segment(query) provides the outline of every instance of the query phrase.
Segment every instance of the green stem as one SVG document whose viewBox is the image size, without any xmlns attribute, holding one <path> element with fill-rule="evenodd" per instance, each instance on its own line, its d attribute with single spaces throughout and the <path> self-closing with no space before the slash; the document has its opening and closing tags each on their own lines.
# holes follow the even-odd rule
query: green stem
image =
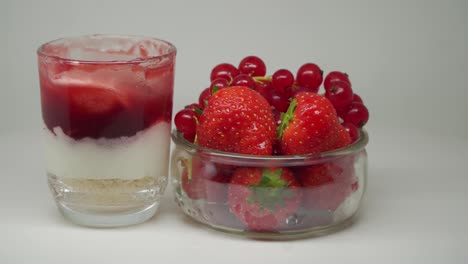
<svg viewBox="0 0 468 264">
<path fill-rule="evenodd" d="M 257 76 L 255 77 L 251 77 L 255 80 L 253 81 L 259 82 L 268 81 L 272 81 L 272 77 L 270 76 Z"/>
</svg>

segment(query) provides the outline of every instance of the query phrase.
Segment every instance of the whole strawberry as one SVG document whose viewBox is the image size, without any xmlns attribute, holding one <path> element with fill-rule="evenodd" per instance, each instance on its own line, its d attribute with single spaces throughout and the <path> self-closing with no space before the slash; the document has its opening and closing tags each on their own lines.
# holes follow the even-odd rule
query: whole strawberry
<svg viewBox="0 0 468 264">
<path fill-rule="evenodd" d="M 300 186 L 289 169 L 283 168 L 254 168 L 242 167 L 235 171 L 230 182 L 228 198 L 230 209 L 238 219 L 246 225 L 249 230 L 260 232 L 276 232 L 280 226 L 285 224 L 288 217 L 294 214 L 300 205 L 301 201 L 301 193 Z"/>
<path fill-rule="evenodd" d="M 303 187 L 303 207 L 309 209 L 334 210 L 343 203 L 346 198 L 353 192 L 353 184 L 355 184 L 357 180 L 354 173 L 353 157 L 345 157 L 340 159 L 315 165 L 298 168 L 295 175 Z"/>
<path fill-rule="evenodd" d="M 211 96 L 200 118 L 197 130 L 197 144 L 201 146 L 222 151 L 255 155 L 271 155 L 276 134 L 274 119 L 270 106 L 264 97 L 255 91 L 247 87 L 237 86 L 219 90 Z"/>
<path fill-rule="evenodd" d="M 336 112 L 332 104 L 324 97 L 315 93 L 305 92 L 299 92 L 292 101 L 288 110 L 282 117 L 282 122 L 278 129 L 278 136 L 280 143 L 281 153 L 285 155 L 317 154 L 328 151 L 344 147 L 350 144 L 351 140 L 349 135 L 340 123 Z"/>
<path fill-rule="evenodd" d="M 200 159 L 196 157 L 185 159 L 181 160 L 182 166 L 181 184 L 182 188 L 187 196 L 192 199 L 201 199 L 206 197 L 205 184 L 205 179 L 208 178 L 213 177 L 216 173 L 215 169 L 210 164 L 206 164 Z"/>
<path fill-rule="evenodd" d="M 206 160 L 201 159 L 200 157 L 195 156 L 191 158 L 181 160 L 182 169 L 183 169 L 181 176 L 181 186 L 187 196 L 192 199 L 205 199 L 210 202 L 223 203 L 227 201 L 227 184 L 230 180 L 233 169 L 227 166 L 223 166 L 219 164 L 216 164 Z"/>
</svg>

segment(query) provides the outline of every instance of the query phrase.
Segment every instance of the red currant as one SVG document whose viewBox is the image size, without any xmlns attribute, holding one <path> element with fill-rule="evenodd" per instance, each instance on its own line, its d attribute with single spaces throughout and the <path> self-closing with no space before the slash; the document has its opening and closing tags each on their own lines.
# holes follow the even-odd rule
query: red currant
<svg viewBox="0 0 468 264">
<path fill-rule="evenodd" d="M 323 72 L 319 67 L 318 65 L 311 63 L 306 63 L 299 68 L 296 75 L 296 81 L 298 86 L 300 86 L 305 87 L 310 89 L 310 91 L 317 93 L 322 82 L 323 78 Z"/>
<path fill-rule="evenodd" d="M 270 98 L 271 82 L 266 81 L 264 82 L 256 82 L 255 87 L 255 91 L 256 91 L 262 95 L 269 103 L 271 99 Z"/>
<path fill-rule="evenodd" d="M 292 88 L 292 92 L 290 97 L 292 98 L 296 96 L 298 93 L 303 92 L 310 92 L 310 89 L 309 88 L 296 86 L 296 88 L 295 86 L 293 90 Z"/>
<path fill-rule="evenodd" d="M 272 77 L 272 83 L 275 88 L 282 92 L 283 92 L 289 87 L 293 85 L 294 81 L 294 77 L 292 73 L 289 70 L 285 69 L 280 69 L 275 72 Z"/>
<path fill-rule="evenodd" d="M 192 133 L 194 134 L 183 134 L 184 138 L 188 141 L 194 143 L 196 135 L 196 133 Z"/>
<path fill-rule="evenodd" d="M 201 113 L 203 108 L 197 103 L 192 103 L 192 104 L 185 106 L 184 109 L 188 109 L 196 112 L 197 114 L 197 118 Z"/>
<path fill-rule="evenodd" d="M 326 90 L 325 95 L 325 96 L 332 104 L 337 110 L 341 110 L 348 106 L 351 103 L 353 99 L 353 94 L 352 90 L 348 84 L 348 83 L 341 81 L 335 81 L 330 88 Z"/>
<path fill-rule="evenodd" d="M 344 123 L 348 122 L 354 125 L 359 128 L 363 127 L 367 122 L 369 118 L 369 113 L 367 108 L 362 104 L 353 102 L 350 105 L 342 114 L 342 118 L 344 121 Z"/>
<path fill-rule="evenodd" d="M 203 110 L 208 102 L 208 101 L 211 96 L 211 92 L 209 87 L 203 90 L 199 96 L 199 105 L 200 105 Z"/>
<path fill-rule="evenodd" d="M 281 116 L 281 112 L 275 109 L 272 109 L 273 114 L 276 126 L 279 126 L 280 125 L 282 121 Z"/>
<path fill-rule="evenodd" d="M 281 155 L 281 146 L 279 140 L 275 140 L 274 144 L 273 145 L 273 155 L 275 156 L 277 156 Z"/>
<path fill-rule="evenodd" d="M 327 90 L 331 87 L 333 82 L 336 81 L 340 81 L 347 82 L 351 88 L 351 83 L 347 74 L 342 72 L 336 71 L 331 71 L 326 77 L 324 81 L 324 86 L 325 90 Z"/>
<path fill-rule="evenodd" d="M 260 76 L 265 76 L 266 72 L 266 66 L 264 62 L 259 57 L 253 56 L 248 56 L 241 60 L 238 67 L 240 72 L 249 75 L 253 77 Z"/>
<path fill-rule="evenodd" d="M 362 99 L 358 94 L 354 93 L 353 98 L 353 102 L 364 104 Z"/>
<path fill-rule="evenodd" d="M 231 82 L 233 78 L 239 74 L 239 70 L 233 65 L 228 63 L 221 63 L 216 66 L 212 69 L 210 77 L 210 81 L 213 81 L 218 78 L 222 78 L 228 80 L 226 81 Z"/>
<path fill-rule="evenodd" d="M 196 133 L 197 121 L 197 114 L 195 111 L 188 109 L 183 109 L 177 113 L 175 117 L 174 122 L 175 124 L 177 129 L 185 135 L 191 135 Z"/>
<path fill-rule="evenodd" d="M 357 127 L 351 123 L 347 122 L 346 122 L 342 124 L 342 125 L 348 133 L 350 135 L 351 141 L 351 142 L 355 142 L 358 138 L 359 136 L 359 132 Z"/>
<path fill-rule="evenodd" d="M 253 89 L 255 86 L 256 85 L 254 79 L 250 76 L 246 74 L 240 74 L 234 78 L 232 82 L 232 86 L 245 86 Z"/>
<path fill-rule="evenodd" d="M 270 104 L 271 105 L 277 110 L 280 112 L 286 112 L 289 107 L 290 101 L 289 102 L 289 97 L 285 94 L 278 91 L 278 90 L 273 89 L 271 90 L 270 91 L 270 96 L 269 100 Z"/>
<path fill-rule="evenodd" d="M 226 79 L 222 78 L 218 78 L 214 80 L 213 80 L 210 85 L 210 93 L 213 94 L 214 92 L 214 91 L 215 86 L 217 90 L 223 89 L 229 87 L 229 83 Z"/>
</svg>

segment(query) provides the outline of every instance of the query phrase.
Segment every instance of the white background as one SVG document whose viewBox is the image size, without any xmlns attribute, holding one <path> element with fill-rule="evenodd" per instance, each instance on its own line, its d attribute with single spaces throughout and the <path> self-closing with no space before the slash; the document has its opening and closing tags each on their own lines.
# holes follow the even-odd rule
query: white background
<svg viewBox="0 0 468 264">
<path fill-rule="evenodd" d="M 463 263 L 467 260 L 468 224 L 468 175 L 465 168 L 468 158 L 468 1 L 369 1 L 358 0 L 350 1 L 179 1 L 175 0 L 91 1 L 5 1 L 0 1 L 0 88 L 0 263 L 148 263 L 152 262 L 235 263 L 284 263 L 343 262 L 380 263 Z M 350 228 L 328 236 L 290 242 L 270 242 L 242 239 L 213 231 L 192 222 L 176 208 L 169 191 L 157 216 L 145 224 L 121 229 L 92 229 L 75 226 L 62 219 L 55 207 L 47 189 L 41 155 L 39 91 L 35 50 L 43 42 L 60 37 L 93 33 L 133 34 L 155 36 L 171 41 L 178 49 L 174 106 L 176 110 L 196 100 L 200 91 L 208 85 L 211 67 L 221 62 L 237 63 L 245 56 L 253 54 L 265 59 L 270 73 L 279 68 L 288 68 L 294 71 L 305 62 L 317 62 L 325 71 L 340 70 L 349 73 L 354 88 L 362 97 L 370 110 L 369 135 L 369 186 L 359 220 Z"/>
</svg>

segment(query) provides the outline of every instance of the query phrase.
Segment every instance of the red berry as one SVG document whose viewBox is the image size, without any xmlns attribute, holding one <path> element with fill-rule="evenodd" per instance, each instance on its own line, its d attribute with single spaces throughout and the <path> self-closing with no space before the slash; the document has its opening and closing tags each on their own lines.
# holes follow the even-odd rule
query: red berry
<svg viewBox="0 0 468 264">
<path fill-rule="evenodd" d="M 363 127 L 367 122 L 369 118 L 369 113 L 367 108 L 362 104 L 353 102 L 342 115 L 344 122 L 348 122 L 354 125 L 359 128 Z"/>
<path fill-rule="evenodd" d="M 337 114 L 329 100 L 320 95 L 310 92 L 303 92 L 298 94 L 292 101 L 289 110 L 283 115 L 283 119 L 278 131 L 278 136 L 280 139 L 282 154 L 287 155 L 316 154 L 344 147 L 350 144 L 350 138 L 340 123 Z"/>
<path fill-rule="evenodd" d="M 264 62 L 259 58 L 255 56 L 247 56 L 249 57 L 245 57 L 239 64 L 239 68 L 238 66 L 240 72 L 251 76 L 253 77 L 260 76 L 265 76 L 266 72 L 266 66 Z"/>
<path fill-rule="evenodd" d="M 188 109 L 193 111 L 196 112 L 197 116 L 198 119 L 201 113 L 202 113 L 202 109 L 204 109 L 197 103 L 192 103 L 192 104 L 185 106 L 184 109 Z"/>
<path fill-rule="evenodd" d="M 341 81 L 335 81 L 330 88 L 326 90 L 325 95 L 325 96 L 332 104 L 335 108 L 340 110 L 345 108 L 346 107 L 352 102 L 353 98 L 353 93 L 351 88 L 349 84 L 345 82 Z"/>
<path fill-rule="evenodd" d="M 274 118 L 270 106 L 265 98 L 255 91 L 247 87 L 239 86 L 235 86 L 227 89 L 223 89 L 213 95 L 200 118 L 197 130 L 197 142 L 200 146 L 223 151 L 245 154 L 258 155 L 271 155 L 273 143 L 276 137 L 276 127 L 274 123 Z"/>
<path fill-rule="evenodd" d="M 302 186 L 303 196 L 303 207 L 307 209 L 336 210 L 352 192 L 352 185 L 356 180 L 354 173 L 353 160 L 347 157 L 340 159 L 315 165 L 298 168 L 296 171 L 296 177 L 303 187 Z"/>
<path fill-rule="evenodd" d="M 195 111 L 188 109 L 183 109 L 176 114 L 174 121 L 177 129 L 185 135 L 190 138 L 191 135 L 195 135 L 196 131 L 197 123 L 197 114 Z"/>
<path fill-rule="evenodd" d="M 296 212 L 300 206 L 302 195 L 301 188 L 291 170 L 287 168 L 256 168 L 242 167 L 234 171 L 229 187 L 228 202 L 231 210 L 238 219 L 247 226 L 249 230 L 260 232 L 264 231 L 269 232 L 275 232 L 285 224 L 288 218 Z"/>
<path fill-rule="evenodd" d="M 232 174 L 233 170 L 226 170 L 219 166 L 215 166 L 216 175 L 209 177 L 205 177 L 206 199 L 208 202 L 215 203 L 223 204 L 227 202 L 228 190 L 229 183 L 231 179 Z"/>
<path fill-rule="evenodd" d="M 351 141 L 351 142 L 355 142 L 358 138 L 359 136 L 359 132 L 357 127 L 351 123 L 347 122 L 346 122 L 342 124 L 342 125 L 348 133 L 350 135 Z"/>
<path fill-rule="evenodd" d="M 213 81 L 218 78 L 222 78 L 225 79 L 230 82 L 233 78 L 239 74 L 239 70 L 233 65 L 228 63 L 221 63 L 216 66 L 212 69 L 210 77 L 210 81 Z"/>
<path fill-rule="evenodd" d="M 184 138 L 188 141 L 192 143 L 194 143 L 196 135 L 196 133 L 192 133 L 194 134 L 183 134 Z"/>
<path fill-rule="evenodd" d="M 85 116 L 107 116 L 116 113 L 129 106 L 130 102 L 128 97 L 116 90 L 105 88 L 89 86 L 90 87 L 82 86 L 74 86 L 70 85 L 66 88 L 62 89 L 68 97 L 66 99 L 71 111 L 79 113 Z"/>
<path fill-rule="evenodd" d="M 347 74 L 337 71 L 331 71 L 326 77 L 324 81 L 324 86 L 325 90 L 327 90 L 331 87 L 333 82 L 336 81 L 342 81 L 348 83 L 350 86 L 351 88 L 351 83 L 349 79 Z"/>
<path fill-rule="evenodd" d="M 208 102 L 208 101 L 211 96 L 211 92 L 209 87 L 207 88 L 205 88 L 201 93 L 199 97 L 199 104 L 203 110 Z"/>
<path fill-rule="evenodd" d="M 294 77 L 292 73 L 289 70 L 285 69 L 280 69 L 275 72 L 272 77 L 272 83 L 275 88 L 282 92 L 283 92 L 289 87 L 293 85 L 294 81 Z"/>
<path fill-rule="evenodd" d="M 270 92 L 272 88 L 271 82 L 267 81 L 262 81 L 264 82 L 257 82 L 256 81 L 254 90 L 261 94 L 271 105 L 271 96 Z"/>
<path fill-rule="evenodd" d="M 353 98 L 353 102 L 364 104 L 362 99 L 358 94 L 354 93 Z"/>
<path fill-rule="evenodd" d="M 292 89 L 290 97 L 292 98 L 296 97 L 296 95 L 302 92 L 310 92 L 310 89 L 305 87 L 304 87 L 297 86 Z"/>
<path fill-rule="evenodd" d="M 270 96 L 269 100 L 267 99 L 272 106 L 277 110 L 280 112 L 286 112 L 288 108 L 290 103 L 289 98 L 289 96 L 276 90 L 271 90 L 270 92 Z"/>
<path fill-rule="evenodd" d="M 296 77 L 296 81 L 298 86 L 309 88 L 309 91 L 316 93 L 318 92 L 321 82 L 322 84 L 323 76 L 323 72 L 319 67 L 318 65 L 311 63 L 306 63 L 299 68 Z"/>
<path fill-rule="evenodd" d="M 211 82 L 210 89 L 210 93 L 213 94 L 215 89 L 214 89 L 216 86 L 216 91 L 222 89 L 229 87 L 229 83 L 226 79 L 222 78 L 217 78 Z"/>
<path fill-rule="evenodd" d="M 248 87 L 252 89 L 255 88 L 255 82 L 252 77 L 246 74 L 240 74 L 234 78 L 232 82 L 232 86 L 243 86 Z"/>
<path fill-rule="evenodd" d="M 181 186 L 187 196 L 191 199 L 201 199 L 206 197 L 205 177 L 211 177 L 214 173 L 212 169 L 211 163 L 207 163 L 203 161 L 197 157 L 193 157 L 190 159 L 182 159 L 181 163 L 183 170 L 181 178 Z"/>
<path fill-rule="evenodd" d="M 279 126 L 281 123 L 281 112 L 275 109 L 272 110 L 273 113 L 276 126 Z"/>
</svg>

